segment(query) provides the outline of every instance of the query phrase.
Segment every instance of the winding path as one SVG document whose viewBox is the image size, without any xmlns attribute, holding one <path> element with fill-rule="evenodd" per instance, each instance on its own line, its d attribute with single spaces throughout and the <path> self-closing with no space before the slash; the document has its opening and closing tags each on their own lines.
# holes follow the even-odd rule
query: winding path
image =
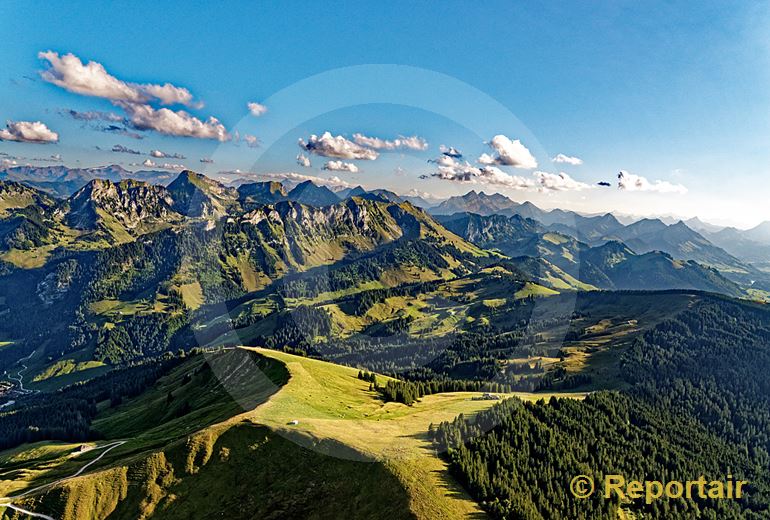
<svg viewBox="0 0 770 520">
<path fill-rule="evenodd" d="M 82 466 L 80 469 L 71 475 L 31 489 L 17 495 L 6 497 L 0 497 L 0 507 L 6 507 L 34 517 L 41 518 L 48 520 L 55 520 L 53 517 L 39 513 L 32 512 L 12 504 L 11 500 L 22 498 L 36 492 L 49 488 L 73 478 L 78 477 L 90 467 L 99 461 L 110 451 L 128 442 L 124 440 L 122 441 L 115 441 L 92 449 L 91 451 L 98 450 L 104 450 L 98 457 Z"/>
<path fill-rule="evenodd" d="M 28 369 L 27 365 L 21 362 L 29 360 L 35 353 L 37 351 L 33 350 L 34 351 L 24 358 L 19 359 L 17 363 L 21 363 L 21 368 L 17 371 L 16 378 L 8 374 L 8 378 L 19 383 L 19 391 L 23 394 L 28 394 L 37 392 L 37 390 L 25 389 L 23 383 L 23 373 Z"/>
</svg>

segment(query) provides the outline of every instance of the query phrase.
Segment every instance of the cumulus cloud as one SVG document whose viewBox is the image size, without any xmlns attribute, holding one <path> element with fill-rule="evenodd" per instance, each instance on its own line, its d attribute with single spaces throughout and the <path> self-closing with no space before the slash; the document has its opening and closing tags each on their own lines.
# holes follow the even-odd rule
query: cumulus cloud
<svg viewBox="0 0 770 520">
<path fill-rule="evenodd" d="M 493 137 L 488 144 L 494 151 L 494 155 L 484 153 L 479 157 L 478 162 L 484 165 L 501 165 L 524 169 L 531 169 L 536 168 L 538 164 L 535 158 L 527 148 L 518 140 L 511 140 L 507 136 L 499 134 Z"/>
<path fill-rule="evenodd" d="M 111 151 L 113 152 L 120 153 L 125 153 L 137 155 L 139 155 L 142 153 L 140 151 L 132 149 L 120 144 L 117 144 L 112 147 Z"/>
<path fill-rule="evenodd" d="M 0 167 L 5 168 L 13 167 L 18 165 L 18 163 L 15 159 L 9 158 L 3 158 L 1 159 L 0 160 Z"/>
<path fill-rule="evenodd" d="M 407 196 L 414 197 L 419 197 L 425 199 L 433 199 L 435 198 L 433 194 L 429 193 L 430 192 L 421 191 L 415 188 L 413 188 L 404 194 Z"/>
<path fill-rule="evenodd" d="M 563 172 L 557 173 L 553 173 L 538 171 L 534 173 L 534 175 L 541 189 L 545 191 L 578 191 L 591 188 L 591 186 L 585 183 L 573 179 L 567 174 Z"/>
<path fill-rule="evenodd" d="M 461 151 L 453 147 L 448 147 L 442 144 L 439 148 L 439 151 L 444 155 L 453 158 L 461 158 L 463 155 Z"/>
<path fill-rule="evenodd" d="M 245 174 L 245 175 L 238 171 L 231 171 L 227 172 L 219 172 L 225 174 L 231 174 L 236 173 L 244 177 L 259 180 L 288 180 L 298 182 L 303 182 L 309 180 L 315 184 L 336 187 L 351 188 L 356 186 L 337 177 L 325 178 L 293 172 L 277 173 Z"/>
<path fill-rule="evenodd" d="M 358 173 L 359 169 L 356 165 L 352 163 L 347 163 L 342 161 L 336 160 L 326 162 L 322 169 L 330 171 L 342 171 L 352 173 Z"/>
<path fill-rule="evenodd" d="M 314 134 L 310 136 L 307 142 L 300 138 L 298 144 L 302 149 L 310 153 L 326 157 L 351 160 L 374 160 L 380 155 L 377 151 L 360 145 L 347 139 L 340 135 L 333 137 L 329 131 L 323 133 L 320 137 Z"/>
<path fill-rule="evenodd" d="M 563 163 L 577 166 L 583 164 L 583 160 L 575 156 L 568 156 L 559 152 L 552 160 L 553 162 L 558 163 Z"/>
<path fill-rule="evenodd" d="M 200 158 L 199 161 L 200 163 L 209 164 L 213 164 L 214 162 L 214 160 L 210 158 L 202 157 L 204 158 Z"/>
<path fill-rule="evenodd" d="M 58 142 L 59 134 L 51 130 L 43 123 L 39 121 L 32 122 L 26 121 L 8 121 L 6 127 L 0 130 L 0 140 L 5 141 L 13 141 L 42 144 Z"/>
<path fill-rule="evenodd" d="M 311 161 L 309 157 L 301 153 L 299 153 L 296 157 L 297 164 L 298 164 L 304 167 L 311 167 Z"/>
<path fill-rule="evenodd" d="M 442 155 L 437 158 L 428 160 L 429 163 L 434 163 L 441 167 L 454 167 L 460 164 L 456 158 L 449 155 Z"/>
<path fill-rule="evenodd" d="M 451 157 L 443 155 L 434 161 L 438 166 L 436 171 L 429 176 L 445 180 L 464 183 L 485 184 L 507 187 L 513 189 L 524 189 L 533 188 L 535 185 L 534 181 L 523 177 L 509 174 L 497 167 L 492 165 L 485 165 L 481 167 L 477 167 L 472 165 L 466 161 L 461 162 Z"/>
<path fill-rule="evenodd" d="M 243 141 L 246 142 L 248 147 L 253 148 L 257 148 L 260 146 L 260 142 L 259 138 L 253 135 L 247 134 L 245 134 L 242 138 Z"/>
<path fill-rule="evenodd" d="M 181 164 L 163 163 L 157 163 L 151 159 L 147 159 L 141 163 L 132 163 L 131 166 L 142 166 L 152 168 L 162 169 L 167 170 L 180 171 L 186 169 L 186 166 Z"/>
<path fill-rule="evenodd" d="M 618 175 L 618 189 L 626 191 L 643 191 L 663 193 L 675 193 L 682 194 L 687 193 L 687 188 L 680 184 L 673 184 L 667 181 L 658 180 L 650 181 L 644 177 L 630 173 L 626 171 L 620 171 Z"/>
<path fill-rule="evenodd" d="M 85 64 L 78 57 L 71 53 L 60 56 L 57 52 L 48 51 L 38 53 L 39 58 L 48 62 L 48 68 L 40 73 L 41 77 L 46 81 L 74 93 L 117 101 L 136 103 L 146 103 L 154 100 L 164 105 L 181 104 L 194 107 L 192 94 L 185 88 L 175 86 L 169 83 L 161 84 L 141 84 L 126 82 L 115 77 L 108 73 L 102 64 L 92 61 Z"/>
<path fill-rule="evenodd" d="M 262 104 L 255 102 L 247 102 L 247 107 L 252 115 L 256 117 L 259 117 L 265 114 L 268 110 L 266 106 Z"/>
<path fill-rule="evenodd" d="M 140 130 L 153 130 L 167 135 L 191 137 L 207 139 L 215 139 L 219 141 L 227 141 L 230 137 L 225 127 L 215 117 L 210 117 L 207 121 L 203 121 L 182 110 L 175 111 L 167 108 L 156 109 L 149 105 L 124 102 L 115 102 L 125 110 L 133 127 Z"/>
<path fill-rule="evenodd" d="M 156 149 L 150 151 L 149 155 L 156 158 L 162 158 L 183 159 L 187 159 L 184 155 L 177 153 L 170 153 L 164 152 Z"/>
<path fill-rule="evenodd" d="M 355 143 L 374 149 L 390 151 L 400 149 L 409 149 L 419 151 L 425 151 L 428 147 L 428 143 L 424 138 L 417 136 L 406 137 L 400 136 L 394 140 L 387 140 L 375 137 L 369 137 L 359 133 L 353 135 Z"/>
<path fill-rule="evenodd" d="M 224 126 L 214 117 L 203 120 L 183 110 L 174 110 L 167 108 L 157 108 L 153 105 L 183 105 L 194 108 L 202 108 L 202 103 L 194 101 L 190 90 L 167 83 L 161 84 L 142 84 L 123 81 L 108 73 L 102 64 L 92 61 L 85 64 L 76 56 L 70 53 L 62 55 L 52 51 L 38 53 L 39 58 L 47 61 L 48 68 L 40 73 L 44 80 L 71 92 L 83 95 L 107 99 L 127 113 L 125 118 L 110 113 L 69 111 L 72 117 L 85 121 L 106 121 L 114 123 L 122 122 L 124 126 L 139 130 L 151 130 L 168 135 L 227 141 L 230 137 Z M 136 134 L 130 135 L 128 130 L 117 125 L 111 125 L 102 130 L 123 133 L 131 137 L 142 138 Z"/>
</svg>

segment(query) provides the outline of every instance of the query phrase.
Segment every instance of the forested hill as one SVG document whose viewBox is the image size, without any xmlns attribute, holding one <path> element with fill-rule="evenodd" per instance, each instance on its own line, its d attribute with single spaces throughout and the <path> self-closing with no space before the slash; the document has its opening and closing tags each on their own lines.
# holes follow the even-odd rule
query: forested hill
<svg viewBox="0 0 770 520">
<path fill-rule="evenodd" d="M 436 443 L 447 447 L 453 473 L 495 518 L 617 518 L 618 508 L 658 518 L 760 519 L 770 516 L 770 388 L 766 375 L 770 369 L 770 313 L 765 309 L 714 298 L 707 298 L 638 338 L 621 359 L 622 373 L 630 388 L 621 392 L 598 391 L 582 401 L 552 399 L 528 405 L 511 399 L 471 420 L 462 417 L 436 428 Z M 748 496 L 741 500 L 686 499 L 657 501 L 649 505 L 640 500 L 622 504 L 595 496 L 589 500 L 577 500 L 568 492 L 571 478 L 585 473 L 601 483 L 605 474 L 623 474 L 627 480 L 693 480 L 702 475 L 719 480 L 729 474 L 750 482 Z"/>
</svg>

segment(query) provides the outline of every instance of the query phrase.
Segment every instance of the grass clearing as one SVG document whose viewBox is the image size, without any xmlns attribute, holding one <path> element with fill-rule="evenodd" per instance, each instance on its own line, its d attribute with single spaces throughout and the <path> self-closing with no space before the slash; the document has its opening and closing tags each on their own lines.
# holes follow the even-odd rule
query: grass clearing
<svg viewBox="0 0 770 520">
<path fill-rule="evenodd" d="M 388 465 L 409 492 L 411 510 L 420 518 L 466 518 L 483 514 L 479 507 L 449 475 L 445 462 L 434 453 L 428 438 L 428 425 L 450 420 L 461 414 L 472 415 L 493 405 L 494 401 L 471 400 L 480 393 L 467 392 L 438 394 L 426 396 L 412 406 L 382 402 L 378 394 L 368 389 L 368 383 L 358 379 L 356 369 L 263 349 L 256 349 L 260 354 L 284 361 L 292 377 L 285 387 L 267 402 L 246 416 L 255 423 L 268 425 L 277 432 L 308 443 L 336 440 Z M 537 400 L 555 395 L 582 398 L 585 393 L 543 394 L 509 394 L 528 400 Z M 289 425 L 294 420 L 300 421 L 297 425 Z"/>
</svg>

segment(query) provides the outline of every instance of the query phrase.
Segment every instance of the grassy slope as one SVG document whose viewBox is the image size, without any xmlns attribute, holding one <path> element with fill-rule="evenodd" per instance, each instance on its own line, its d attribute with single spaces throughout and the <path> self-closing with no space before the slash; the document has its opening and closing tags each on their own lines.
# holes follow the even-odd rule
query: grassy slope
<svg viewBox="0 0 770 520">
<path fill-rule="evenodd" d="M 444 462 L 433 452 L 427 438 L 427 431 L 430 424 L 452 419 L 461 413 L 468 415 L 491 406 L 491 401 L 470 401 L 471 393 L 450 393 L 427 396 L 411 408 L 397 403 L 382 403 L 368 388 L 368 384 L 357 379 L 357 370 L 314 360 L 300 358 L 282 353 L 258 349 L 264 355 L 274 357 L 286 363 L 292 375 L 291 382 L 267 402 L 248 416 L 251 421 L 268 425 L 276 431 L 291 436 L 300 442 L 312 444 L 336 439 L 366 455 L 382 461 L 396 474 L 409 493 L 411 508 L 419 518 L 464 518 L 482 514 L 481 510 L 449 476 Z M 524 399 L 539 399 L 544 395 L 519 394 Z M 292 420 L 300 420 L 298 425 L 288 425 Z"/>
<path fill-rule="evenodd" d="M 103 468 L 64 482 L 21 502 L 33 511 L 52 513 L 59 518 L 146 518 L 152 516 L 167 518 L 220 515 L 236 518 L 304 517 L 315 518 L 464 518 L 483 515 L 477 505 L 449 478 L 444 462 L 433 453 L 427 441 L 427 425 L 492 406 L 492 401 L 469 401 L 469 393 L 430 395 L 412 407 L 382 402 L 352 368 L 260 349 L 259 353 L 281 363 L 268 363 L 265 372 L 279 380 L 284 363 L 292 378 L 262 405 L 258 405 L 276 388 L 246 366 L 215 358 L 214 374 L 245 374 L 226 386 L 235 389 L 235 399 L 225 399 L 216 379 L 206 373 L 201 356 L 192 359 L 162 378 L 156 387 L 134 400 L 101 415 L 95 425 L 109 437 L 134 435 L 125 445 L 115 449 L 94 467 Z M 77 461 L 68 456 L 77 445 L 45 443 L 4 454 L 5 458 L 14 457 L 17 472 L 23 470 L 29 487 L 67 475 L 93 455 L 84 452 Z M 182 398 L 190 401 L 192 412 L 176 417 L 174 410 Z M 544 396 L 522 395 L 530 400 Z M 4 492 L 19 488 L 5 485 Z M 168 392 L 174 397 L 169 405 Z"/>
</svg>

